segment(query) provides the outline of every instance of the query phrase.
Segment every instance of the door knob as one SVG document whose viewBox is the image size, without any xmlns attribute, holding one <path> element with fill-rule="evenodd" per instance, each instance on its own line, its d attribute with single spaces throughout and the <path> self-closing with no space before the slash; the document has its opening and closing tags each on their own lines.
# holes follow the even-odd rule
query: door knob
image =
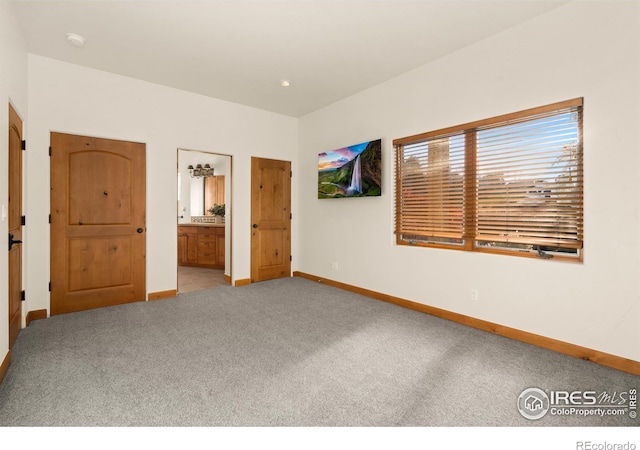
<svg viewBox="0 0 640 450">
<path fill-rule="evenodd" d="M 258 228 L 258 224 L 253 224 L 252 227 L 254 228 Z"/>
<path fill-rule="evenodd" d="M 139 228 L 135 231 L 137 231 L 137 233 L 142 233 L 144 231 L 143 228 Z"/>
</svg>

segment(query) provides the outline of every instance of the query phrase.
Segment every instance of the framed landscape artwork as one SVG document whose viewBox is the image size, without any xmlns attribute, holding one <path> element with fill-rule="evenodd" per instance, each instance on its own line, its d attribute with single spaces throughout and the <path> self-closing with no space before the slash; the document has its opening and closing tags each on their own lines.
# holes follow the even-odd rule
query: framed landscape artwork
<svg viewBox="0 0 640 450">
<path fill-rule="evenodd" d="M 320 153 L 318 159 L 318 199 L 333 198 L 381 196 L 381 139 L 378 139 L 326 152 Z"/>
</svg>

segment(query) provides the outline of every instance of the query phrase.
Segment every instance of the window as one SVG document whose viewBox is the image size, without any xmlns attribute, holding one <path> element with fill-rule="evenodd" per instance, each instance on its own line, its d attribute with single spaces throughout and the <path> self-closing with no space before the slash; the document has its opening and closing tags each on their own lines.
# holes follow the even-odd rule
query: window
<svg viewBox="0 0 640 450">
<path fill-rule="evenodd" d="M 396 238 L 399 245 L 415 245 L 568 260 L 581 260 L 583 241 L 582 98 L 409 137 L 393 140 L 396 151 Z"/>
</svg>

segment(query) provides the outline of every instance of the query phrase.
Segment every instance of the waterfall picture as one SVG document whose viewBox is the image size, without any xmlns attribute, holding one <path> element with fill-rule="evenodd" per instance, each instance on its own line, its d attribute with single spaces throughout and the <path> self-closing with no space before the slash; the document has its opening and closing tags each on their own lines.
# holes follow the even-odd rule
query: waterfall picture
<svg viewBox="0 0 640 450">
<path fill-rule="evenodd" d="M 381 139 L 378 139 L 326 152 L 319 153 L 318 170 L 318 199 L 334 198 L 381 196 Z"/>
</svg>

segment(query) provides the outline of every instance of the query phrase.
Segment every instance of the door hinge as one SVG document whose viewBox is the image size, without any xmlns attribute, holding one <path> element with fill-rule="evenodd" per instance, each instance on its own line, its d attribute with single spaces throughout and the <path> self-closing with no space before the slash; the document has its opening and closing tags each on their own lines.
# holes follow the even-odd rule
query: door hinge
<svg viewBox="0 0 640 450">
<path fill-rule="evenodd" d="M 26 294 L 25 290 L 22 290 L 21 293 L 21 301 L 25 301 L 26 299 Z"/>
<path fill-rule="evenodd" d="M 52 290 L 52 285 L 50 281 L 48 284 L 48 291 L 51 292 Z"/>
<path fill-rule="evenodd" d="M 290 213 L 290 220 L 292 220 L 292 213 Z"/>
<path fill-rule="evenodd" d="M 21 225 L 24 226 L 26 225 L 26 216 L 22 215 L 21 218 Z"/>
<path fill-rule="evenodd" d="M 52 154 L 52 148 L 53 147 L 49 146 L 49 156 L 53 155 Z"/>
<path fill-rule="evenodd" d="M 48 222 L 50 225 L 52 221 L 52 217 L 50 213 L 48 216 Z"/>
<path fill-rule="evenodd" d="M 292 171 L 290 171 L 290 178 L 292 178 Z"/>
<path fill-rule="evenodd" d="M 292 261 L 292 255 L 290 255 L 290 261 Z"/>
<path fill-rule="evenodd" d="M 26 140 L 22 140 L 21 144 L 21 148 L 23 151 L 26 150 Z"/>
</svg>

